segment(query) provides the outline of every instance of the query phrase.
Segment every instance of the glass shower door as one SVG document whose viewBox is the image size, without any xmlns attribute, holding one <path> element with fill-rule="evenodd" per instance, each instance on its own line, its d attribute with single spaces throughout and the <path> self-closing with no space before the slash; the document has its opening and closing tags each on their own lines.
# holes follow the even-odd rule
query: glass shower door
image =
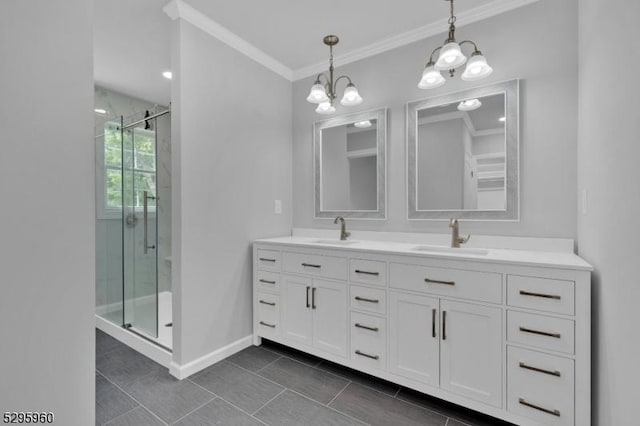
<svg viewBox="0 0 640 426">
<path fill-rule="evenodd" d="M 156 194 L 156 139 L 154 130 L 145 129 L 145 121 L 140 126 L 123 128 L 122 133 L 123 148 L 122 157 L 123 254 L 124 278 L 123 282 L 124 298 L 124 326 L 132 330 L 152 338 L 158 338 L 157 229 Z"/>
</svg>

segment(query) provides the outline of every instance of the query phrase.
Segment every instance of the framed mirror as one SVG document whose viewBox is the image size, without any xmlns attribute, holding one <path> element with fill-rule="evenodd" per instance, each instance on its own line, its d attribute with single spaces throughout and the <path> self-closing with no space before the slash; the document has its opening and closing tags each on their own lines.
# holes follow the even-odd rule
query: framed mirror
<svg viewBox="0 0 640 426">
<path fill-rule="evenodd" d="M 387 112 L 385 108 L 328 119 L 314 123 L 314 168 L 315 190 L 315 218 L 334 218 L 339 215 L 347 218 L 386 219 L 386 164 Z"/>
<path fill-rule="evenodd" d="M 454 217 L 467 220 L 490 220 L 519 221 L 519 114 L 518 102 L 519 80 L 505 82 L 407 103 L 407 139 L 408 219 L 442 220 Z"/>
</svg>

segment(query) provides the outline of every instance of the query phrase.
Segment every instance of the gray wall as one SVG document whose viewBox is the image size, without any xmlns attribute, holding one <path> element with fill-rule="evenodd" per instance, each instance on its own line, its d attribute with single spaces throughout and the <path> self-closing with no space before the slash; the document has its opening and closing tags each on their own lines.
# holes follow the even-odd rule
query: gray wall
<svg viewBox="0 0 640 426">
<path fill-rule="evenodd" d="M 580 4 L 579 143 L 578 147 L 579 191 L 588 191 L 586 215 L 579 205 L 578 222 L 579 254 L 595 265 L 596 270 L 593 276 L 593 335 L 594 425 L 609 426 L 629 426 L 638 424 L 637 401 L 640 372 L 638 357 L 640 350 L 640 313 L 638 309 L 640 266 L 640 222 L 637 214 L 640 209 L 640 184 L 637 176 L 640 147 L 638 140 L 638 124 L 640 120 L 640 109 L 633 105 L 633 100 L 640 97 L 637 73 L 640 68 L 640 28 L 637 24 L 637 18 L 640 14 L 640 3 L 620 0 L 581 0 Z M 624 58 L 618 67 L 602 71 L 605 58 Z"/>
<path fill-rule="evenodd" d="M 542 0 L 533 4 L 460 28 L 458 32 L 460 39 L 471 38 L 477 42 L 496 71 L 477 86 L 517 78 L 522 79 L 520 103 L 521 125 L 521 221 L 513 223 L 482 222 L 463 224 L 464 231 L 493 234 L 576 238 L 575 214 L 577 175 L 576 166 L 577 122 L 577 0 L 558 1 Z M 336 115 L 388 106 L 390 110 L 388 150 L 388 197 L 389 209 L 387 221 L 349 221 L 351 229 L 448 232 L 442 222 L 406 221 L 405 130 L 405 102 L 472 87 L 477 84 L 463 82 L 457 77 L 438 89 L 423 91 L 416 87 L 429 51 L 441 43 L 446 34 L 440 35 L 344 66 L 338 65 L 338 74 L 347 74 L 353 79 L 365 101 L 360 107 L 348 109 L 338 105 Z M 305 100 L 314 78 L 310 77 L 294 83 L 293 98 L 294 123 L 293 128 L 294 227 L 334 228 L 332 221 L 313 219 L 312 122 L 322 119 Z M 339 44 L 336 53 L 341 53 Z"/>
<path fill-rule="evenodd" d="M 172 281 L 174 289 L 174 363 L 185 364 L 252 333 L 252 241 L 257 238 L 282 235 L 291 232 L 291 115 L 291 83 L 188 23 L 177 20 L 173 23 L 172 48 L 172 101 L 174 106 L 172 119 L 173 221 L 173 258 Z M 275 199 L 283 200 L 283 215 L 273 214 Z"/>
<path fill-rule="evenodd" d="M 94 200 L 92 3 L 84 0 L 8 0 L 0 3 L 0 91 L 2 98 L 0 105 L 0 198 L 0 289 L 0 411 L 50 411 L 55 413 L 56 425 L 85 426 L 94 423 L 95 386 L 94 281 Z"/>
</svg>

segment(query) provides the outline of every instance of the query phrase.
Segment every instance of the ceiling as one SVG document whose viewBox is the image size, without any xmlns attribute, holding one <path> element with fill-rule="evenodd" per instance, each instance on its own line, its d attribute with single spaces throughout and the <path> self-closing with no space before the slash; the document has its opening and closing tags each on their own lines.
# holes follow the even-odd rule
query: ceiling
<svg viewBox="0 0 640 426">
<path fill-rule="evenodd" d="M 449 5 L 444 0 L 326 0 L 319 2 L 292 0 L 183 0 L 188 4 L 241 38 L 245 40 L 293 71 L 328 61 L 328 51 L 321 39 L 328 34 L 337 34 L 341 42 L 335 49 L 335 55 L 341 56 L 431 24 L 442 25 L 442 33 L 445 37 Z M 170 19 L 162 10 L 169 0 L 95 0 L 94 63 L 96 84 L 156 103 L 167 105 L 170 98 L 169 83 L 160 73 L 170 67 Z M 456 14 L 477 11 L 500 4 L 509 3 L 504 0 L 455 0 Z M 526 3 L 532 0 L 511 0 L 510 3 Z"/>
</svg>

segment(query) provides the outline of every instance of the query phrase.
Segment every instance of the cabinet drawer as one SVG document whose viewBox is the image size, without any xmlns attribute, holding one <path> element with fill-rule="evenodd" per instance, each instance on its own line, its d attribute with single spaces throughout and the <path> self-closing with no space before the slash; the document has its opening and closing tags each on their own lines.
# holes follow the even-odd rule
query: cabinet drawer
<svg viewBox="0 0 640 426">
<path fill-rule="evenodd" d="M 574 314 L 574 281 L 559 280 L 515 275 L 507 275 L 507 301 L 508 305 L 538 310 L 570 315 Z"/>
<path fill-rule="evenodd" d="M 278 292 L 280 291 L 280 274 L 276 273 L 258 270 L 256 273 L 256 280 L 255 284 L 257 290 L 264 290 Z"/>
<path fill-rule="evenodd" d="M 280 300 L 279 296 L 271 294 L 259 292 L 256 292 L 255 295 L 257 307 L 257 323 L 258 333 L 262 336 L 267 337 L 279 335 L 280 304 Z"/>
<path fill-rule="evenodd" d="M 276 250 L 261 249 L 257 249 L 257 267 L 260 269 L 272 271 L 280 271 L 281 259 L 281 253 Z"/>
<path fill-rule="evenodd" d="M 355 259 L 351 259 L 349 269 L 350 281 L 353 282 L 377 285 L 386 286 L 386 262 Z"/>
<path fill-rule="evenodd" d="M 368 368 L 372 368 L 386 370 L 386 320 L 382 318 L 355 312 L 351 312 L 351 359 L 360 366 Z"/>
<path fill-rule="evenodd" d="M 301 253 L 283 252 L 283 269 L 288 272 L 318 277 L 329 278 L 343 280 L 347 280 L 347 259 L 338 257 L 317 255 Z"/>
<path fill-rule="evenodd" d="M 510 412 L 530 418 L 546 425 L 574 426 L 574 360 L 514 347 L 508 347 L 507 358 L 507 405 Z"/>
<path fill-rule="evenodd" d="M 574 354 L 574 321 L 533 314 L 512 311 L 508 311 L 507 316 L 508 329 L 507 332 L 507 337 L 509 341 L 561 352 L 570 354 Z"/>
<path fill-rule="evenodd" d="M 351 285 L 350 288 L 350 305 L 352 309 L 362 310 L 383 315 L 386 315 L 386 291 L 382 289 Z"/>
<path fill-rule="evenodd" d="M 391 263 L 389 273 L 391 287 L 434 294 L 501 304 L 502 298 L 502 274 L 432 267 Z"/>
</svg>

